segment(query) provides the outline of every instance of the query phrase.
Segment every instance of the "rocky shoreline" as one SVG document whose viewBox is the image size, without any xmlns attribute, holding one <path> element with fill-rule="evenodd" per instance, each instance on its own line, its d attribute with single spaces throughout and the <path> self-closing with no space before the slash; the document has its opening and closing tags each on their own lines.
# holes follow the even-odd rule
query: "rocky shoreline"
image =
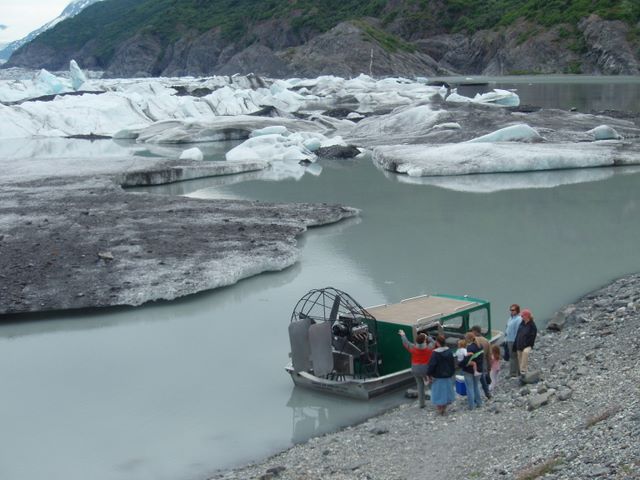
<svg viewBox="0 0 640 480">
<path fill-rule="evenodd" d="M 412 401 L 382 415 L 335 433 L 313 439 L 256 464 L 216 474 L 212 479 L 306 479 L 413 479 L 418 478 L 529 479 L 635 479 L 640 478 L 640 370 L 638 366 L 640 351 L 635 344 L 636 333 L 640 328 L 640 274 L 634 274 L 619 279 L 560 310 L 549 323 L 550 329 L 544 330 L 539 324 L 539 335 L 531 359 L 532 368 L 539 373 L 540 381 L 528 384 L 507 377 L 508 367 L 503 363 L 500 380 L 493 398 L 478 410 L 467 411 L 465 397 L 460 397 L 446 418 L 437 416 L 434 408 L 419 409 L 416 401 Z"/>
</svg>

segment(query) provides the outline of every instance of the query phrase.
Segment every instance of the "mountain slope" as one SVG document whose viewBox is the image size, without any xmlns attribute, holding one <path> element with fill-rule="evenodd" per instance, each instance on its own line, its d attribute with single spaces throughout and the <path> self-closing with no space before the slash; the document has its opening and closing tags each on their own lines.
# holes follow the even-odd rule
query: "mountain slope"
<svg viewBox="0 0 640 480">
<path fill-rule="evenodd" d="M 91 6 L 78 15 L 59 23 L 16 52 L 8 65 L 57 69 L 75 57 L 85 68 L 102 69 L 112 76 L 201 74 L 249 72 L 278 76 L 298 74 L 338 73 L 348 75 L 362 72 L 380 75 L 449 73 L 581 73 L 635 74 L 640 72 L 640 2 L 604 0 L 376 0 L 365 2 L 353 0 L 107 0 Z"/>
<path fill-rule="evenodd" d="M 88 6 L 101 0 L 75 0 L 68 4 L 60 15 L 53 20 L 33 31 L 23 38 L 9 43 L 5 45 L 0 45 L 0 61 L 7 61 L 16 50 L 35 39 L 40 34 L 52 28 L 59 23 L 67 19 L 75 16 Z"/>
</svg>

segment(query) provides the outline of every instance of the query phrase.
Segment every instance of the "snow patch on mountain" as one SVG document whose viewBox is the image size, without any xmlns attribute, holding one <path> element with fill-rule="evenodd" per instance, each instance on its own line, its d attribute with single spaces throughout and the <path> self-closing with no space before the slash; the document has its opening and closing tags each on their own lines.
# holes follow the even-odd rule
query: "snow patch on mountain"
<svg viewBox="0 0 640 480">
<path fill-rule="evenodd" d="M 5 45 L 0 44 L 0 63 L 6 62 L 17 49 L 28 43 L 45 31 L 53 27 L 62 21 L 73 17 L 92 4 L 104 0 L 73 0 L 65 8 L 59 16 L 37 29 L 33 31 L 21 39 L 9 43 Z"/>
</svg>

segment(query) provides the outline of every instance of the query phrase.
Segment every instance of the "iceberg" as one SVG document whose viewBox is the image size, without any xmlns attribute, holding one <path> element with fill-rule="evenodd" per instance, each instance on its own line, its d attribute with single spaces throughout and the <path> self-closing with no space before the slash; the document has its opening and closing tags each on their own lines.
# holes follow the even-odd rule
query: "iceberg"
<svg viewBox="0 0 640 480">
<path fill-rule="evenodd" d="M 282 125 L 273 125 L 275 126 L 270 126 L 258 129 L 251 132 L 250 137 L 262 136 L 263 135 L 279 134 L 283 135 L 288 132 L 287 128 Z"/>
<path fill-rule="evenodd" d="M 273 126 L 254 131 L 246 141 L 229 151 L 226 155 L 227 161 L 250 160 L 263 160 L 271 162 L 284 161 L 303 161 L 314 162 L 317 158 L 313 152 L 322 147 L 337 145 L 347 146 L 341 136 L 329 138 L 318 132 L 291 132 L 282 126 Z"/>
<path fill-rule="evenodd" d="M 156 143 L 171 143 L 175 144 L 219 141 L 230 140 L 244 140 L 250 137 L 252 132 L 269 127 L 283 127 L 292 132 L 305 131 L 305 133 L 326 131 L 323 127 L 314 122 L 303 120 L 253 116 L 244 115 L 236 116 L 220 116 L 211 118 L 207 120 L 164 120 L 139 128 L 126 128 L 118 131 L 113 138 L 135 139 L 139 142 Z"/>
<path fill-rule="evenodd" d="M 41 69 L 34 79 L 34 83 L 38 89 L 41 95 L 49 95 L 62 93 L 66 88 L 61 79 L 47 71 L 46 69 Z"/>
<path fill-rule="evenodd" d="M 482 104 L 515 107 L 520 106 L 520 97 L 515 93 L 507 90 L 499 89 L 494 89 L 493 91 L 482 94 L 477 94 L 472 98 L 458 94 L 455 88 L 446 99 L 447 102 L 466 103 L 477 103 Z"/>
<path fill-rule="evenodd" d="M 399 107 L 387 115 L 366 117 L 354 125 L 348 136 L 350 142 L 358 144 L 369 143 L 387 142 L 390 137 L 397 143 L 416 141 L 415 139 L 421 137 L 437 125 L 441 125 L 451 119 L 451 114 L 445 110 L 437 109 L 428 104 L 415 106 Z"/>
<path fill-rule="evenodd" d="M 75 60 L 70 60 L 70 67 L 71 85 L 74 91 L 78 91 L 87 80 L 86 76 L 80 68 Z"/>
<path fill-rule="evenodd" d="M 544 139 L 539 135 L 537 131 L 528 125 L 524 124 L 517 124 L 500 129 L 493 132 L 467 141 L 466 143 L 478 143 L 501 142 L 511 142 L 515 141 L 524 142 L 540 142 Z"/>
<path fill-rule="evenodd" d="M 195 147 L 183 151 L 179 157 L 180 160 L 187 160 L 202 161 L 204 157 L 203 153 L 199 148 Z"/>
<path fill-rule="evenodd" d="M 516 144 L 502 143 L 462 143 L 437 146 L 421 145 L 397 145 L 376 147 L 373 151 L 373 161 L 383 169 L 399 173 L 405 173 L 411 177 L 462 175 L 483 173 L 518 172 L 640 164 L 640 157 L 634 150 L 618 149 L 615 145 L 587 143 L 575 144 L 531 144 L 524 148 Z"/>
<path fill-rule="evenodd" d="M 490 193 L 509 190 L 538 189 L 546 189 L 566 185 L 594 182 L 604 180 L 611 177 L 615 174 L 630 174 L 640 172 L 640 167 L 625 167 L 621 169 L 614 167 L 596 168 L 544 171 L 513 173 L 491 173 L 472 175 L 424 177 L 410 177 L 406 175 L 396 175 L 386 172 L 387 178 L 391 176 L 399 182 L 414 185 L 432 186 L 460 192 L 479 193 Z"/>
<path fill-rule="evenodd" d="M 312 162 L 316 160 L 316 156 L 308 149 L 299 143 L 291 140 L 287 137 L 279 134 L 271 134 L 251 138 L 227 152 L 226 157 L 227 161 L 297 161 L 295 162 L 304 160 Z"/>
<path fill-rule="evenodd" d="M 619 140 L 623 138 L 616 130 L 611 127 L 607 125 L 601 125 L 587 132 L 587 133 L 593 136 L 595 141 L 604 140 Z"/>
</svg>

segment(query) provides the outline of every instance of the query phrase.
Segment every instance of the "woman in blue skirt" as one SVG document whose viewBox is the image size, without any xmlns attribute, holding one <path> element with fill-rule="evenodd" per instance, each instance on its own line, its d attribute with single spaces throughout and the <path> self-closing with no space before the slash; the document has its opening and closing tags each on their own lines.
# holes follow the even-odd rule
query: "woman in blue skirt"
<svg viewBox="0 0 640 480">
<path fill-rule="evenodd" d="M 446 345 L 444 335 L 438 335 L 436 339 L 436 347 L 433 352 L 428 365 L 428 375 L 432 378 L 431 393 L 431 399 L 437 410 L 440 415 L 445 415 L 447 406 L 455 401 L 454 385 L 455 365 L 453 353 Z"/>
</svg>

